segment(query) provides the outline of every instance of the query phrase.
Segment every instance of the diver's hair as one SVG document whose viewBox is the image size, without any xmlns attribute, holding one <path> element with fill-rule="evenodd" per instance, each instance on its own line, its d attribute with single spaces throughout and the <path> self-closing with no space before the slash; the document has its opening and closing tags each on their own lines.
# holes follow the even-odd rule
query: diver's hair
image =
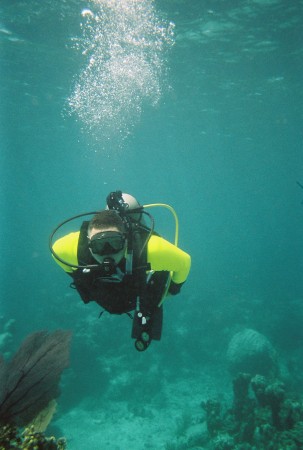
<svg viewBox="0 0 303 450">
<path fill-rule="evenodd" d="M 125 229 L 124 224 L 121 218 L 117 212 L 112 210 L 104 210 L 100 212 L 99 212 L 93 217 L 89 223 L 88 229 L 88 233 L 94 228 L 99 230 L 106 229 L 111 227 L 115 227 L 117 228 L 119 232 L 124 233 Z"/>
</svg>

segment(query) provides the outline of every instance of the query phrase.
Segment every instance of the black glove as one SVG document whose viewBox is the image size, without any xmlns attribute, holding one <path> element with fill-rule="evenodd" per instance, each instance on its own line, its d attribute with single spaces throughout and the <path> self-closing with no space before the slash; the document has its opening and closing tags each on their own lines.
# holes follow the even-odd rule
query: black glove
<svg viewBox="0 0 303 450">
<path fill-rule="evenodd" d="M 171 295 L 176 295 L 180 293 L 181 288 L 184 283 L 176 283 L 172 281 L 171 282 L 168 291 Z"/>
</svg>

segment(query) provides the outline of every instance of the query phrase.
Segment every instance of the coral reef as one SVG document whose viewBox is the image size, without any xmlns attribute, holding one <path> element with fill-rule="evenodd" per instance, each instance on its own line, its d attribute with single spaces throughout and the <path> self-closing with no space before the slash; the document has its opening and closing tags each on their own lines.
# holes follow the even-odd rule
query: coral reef
<svg viewBox="0 0 303 450">
<path fill-rule="evenodd" d="M 61 373 L 69 365 L 69 346 L 71 334 L 66 331 L 58 330 L 51 333 L 43 331 L 31 334 L 26 338 L 12 359 L 7 363 L 0 354 L 0 450 L 13 449 L 36 450 L 62 450 L 66 448 L 65 440 L 60 438 L 57 442 L 54 437 L 46 438 L 42 432 L 50 421 L 55 410 L 56 404 L 54 400 L 59 394 L 59 384 Z M 20 427 L 24 428 L 23 433 Z"/>
<path fill-rule="evenodd" d="M 226 449 L 245 450 L 255 449 L 264 450 L 289 449 L 294 450 L 303 448 L 303 403 L 297 399 L 291 397 L 286 391 L 284 384 L 279 380 L 273 380 L 260 375 L 251 376 L 247 374 L 240 373 L 233 381 L 233 404 L 231 408 L 224 410 L 222 406 L 218 401 L 208 400 L 201 405 L 206 412 L 207 427 L 211 441 L 208 448 L 216 450 Z"/>
<path fill-rule="evenodd" d="M 278 374 L 278 364 L 276 352 L 266 337 L 253 329 L 244 329 L 233 336 L 228 346 L 227 355 L 227 360 L 231 373 L 234 375 L 240 372 L 246 372 L 252 374 L 259 374 L 269 376 Z"/>
<path fill-rule="evenodd" d="M 31 421 L 55 398 L 59 395 L 59 384 L 61 373 L 69 365 L 69 352 L 70 332 L 58 330 L 52 333 L 48 333 L 44 331 L 31 334 L 24 341 L 15 355 L 8 363 L 2 358 L 0 358 L 0 424 L 9 425 L 25 426 Z"/>
<path fill-rule="evenodd" d="M 43 433 L 35 431 L 33 427 L 25 428 L 23 432 L 20 432 L 17 427 L 5 425 L 5 426 L 0 427 L 0 450 L 11 450 L 15 449 L 30 450 L 62 450 L 66 449 L 66 442 L 64 438 L 60 438 L 57 440 L 53 437 L 45 437 Z"/>
</svg>

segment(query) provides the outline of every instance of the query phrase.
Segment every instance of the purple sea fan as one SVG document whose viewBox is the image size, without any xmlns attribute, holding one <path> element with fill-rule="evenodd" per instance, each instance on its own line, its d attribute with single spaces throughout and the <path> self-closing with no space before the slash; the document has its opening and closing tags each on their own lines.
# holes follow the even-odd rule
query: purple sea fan
<svg viewBox="0 0 303 450">
<path fill-rule="evenodd" d="M 58 330 L 51 333 L 44 331 L 34 333 L 30 335 L 24 340 L 19 349 L 11 360 L 7 364 L 1 357 L 0 362 L 0 422 L 6 424 L 12 424 L 20 426 L 24 426 L 34 419 L 41 410 L 45 408 L 50 401 L 59 395 L 59 384 L 61 373 L 69 364 L 69 351 L 71 335 L 69 331 Z"/>
</svg>

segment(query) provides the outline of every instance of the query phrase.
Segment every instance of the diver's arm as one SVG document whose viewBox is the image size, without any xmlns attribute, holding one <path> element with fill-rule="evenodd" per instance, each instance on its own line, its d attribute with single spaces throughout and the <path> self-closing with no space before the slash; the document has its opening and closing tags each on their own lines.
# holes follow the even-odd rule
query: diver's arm
<svg viewBox="0 0 303 450">
<path fill-rule="evenodd" d="M 168 291 L 168 293 L 172 295 L 176 295 L 180 293 L 181 288 L 184 283 L 175 283 L 175 282 L 171 280 Z"/>
<path fill-rule="evenodd" d="M 147 255 L 147 259 L 151 266 L 151 269 L 157 271 L 167 271 L 172 272 L 172 280 L 171 284 L 172 288 L 172 294 L 178 293 L 182 285 L 186 280 L 190 271 L 191 261 L 190 255 L 166 240 L 158 236 L 152 235 L 148 243 Z"/>
<path fill-rule="evenodd" d="M 55 241 L 53 245 L 53 249 L 56 255 L 64 261 L 68 262 L 69 264 L 73 264 L 78 265 L 77 250 L 78 248 L 79 232 L 73 232 Z M 70 274 L 76 269 L 71 268 L 73 267 L 68 266 L 60 261 L 53 255 L 53 257 L 57 264 L 66 272 Z"/>
</svg>

